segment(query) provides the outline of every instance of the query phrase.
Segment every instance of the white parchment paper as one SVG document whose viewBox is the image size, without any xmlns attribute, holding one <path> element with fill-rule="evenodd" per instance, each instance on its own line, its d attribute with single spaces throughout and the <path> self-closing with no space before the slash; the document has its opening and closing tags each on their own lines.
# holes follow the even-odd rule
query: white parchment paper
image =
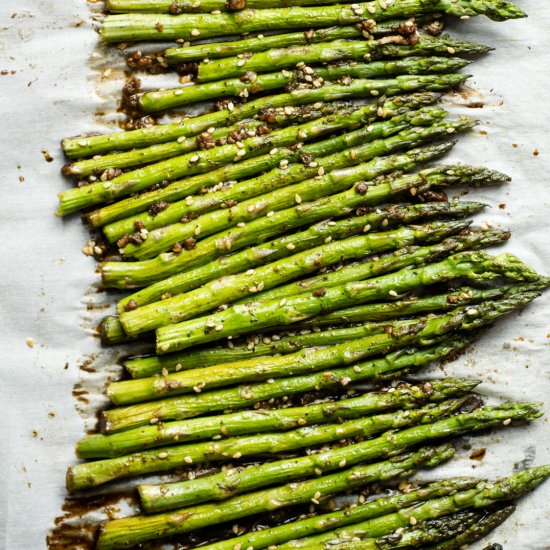
<svg viewBox="0 0 550 550">
<path fill-rule="evenodd" d="M 79 252 L 88 237 L 79 219 L 61 220 L 55 217 L 56 193 L 69 185 L 58 173 L 63 160 L 58 144 L 61 137 L 89 131 L 109 131 L 105 116 L 94 113 L 114 110 L 108 90 L 122 88 L 122 74 L 115 71 L 112 81 L 102 83 L 90 60 L 97 38 L 91 27 L 90 7 L 84 0 L 2 0 L 0 7 L 0 113 L 1 128 L 0 239 L 0 348 L 2 352 L 0 387 L 0 548 L 4 550 L 34 550 L 46 547 L 46 535 L 65 498 L 64 475 L 67 466 L 74 461 L 73 447 L 85 427 L 70 392 L 83 376 L 78 366 L 100 348 L 90 329 L 96 319 L 89 308 L 106 298 L 96 294 L 95 262 Z M 496 46 L 496 51 L 473 64 L 470 86 L 479 90 L 485 104 L 482 109 L 461 109 L 483 121 L 478 129 L 462 139 L 450 159 L 485 165 L 510 173 L 515 181 L 504 188 L 473 192 L 468 197 L 490 202 L 494 207 L 479 218 L 513 229 L 513 238 L 505 247 L 545 274 L 550 274 L 549 165 L 550 12 L 541 0 L 521 0 L 522 7 L 530 14 L 530 19 L 498 24 L 480 18 L 455 25 L 456 35 Z M 494 477 L 510 474 L 515 468 L 550 463 L 550 395 L 548 294 L 521 313 L 499 323 L 466 355 L 446 367 L 445 374 L 483 376 L 482 392 L 494 400 L 513 399 L 545 401 L 546 417 L 527 427 L 501 431 L 471 440 L 473 448 L 488 447 L 485 459 L 480 462 L 470 460 L 466 451 L 448 465 L 424 476 L 471 475 Z M 516 513 L 487 540 L 502 543 L 507 550 L 550 550 L 550 481 L 542 487 L 521 501 Z M 46 163 L 42 151 L 48 151 L 55 160 Z"/>
</svg>

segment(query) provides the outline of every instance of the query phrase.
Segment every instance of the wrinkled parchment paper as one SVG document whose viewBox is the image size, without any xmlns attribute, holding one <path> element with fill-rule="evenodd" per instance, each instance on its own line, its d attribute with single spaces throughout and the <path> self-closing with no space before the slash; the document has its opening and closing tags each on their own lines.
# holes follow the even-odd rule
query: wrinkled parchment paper
<svg viewBox="0 0 550 550">
<path fill-rule="evenodd" d="M 96 308 L 112 298 L 97 292 L 94 261 L 79 252 L 89 235 L 77 217 L 63 221 L 55 217 L 56 193 L 70 185 L 58 173 L 63 160 L 58 144 L 61 137 L 88 131 L 110 131 L 108 122 L 122 84 L 121 70 L 107 78 L 97 71 L 101 56 L 93 51 L 98 40 L 93 28 L 90 9 L 99 7 L 83 0 L 3 0 L 0 5 L 0 107 L 1 115 L 0 292 L 2 365 L 0 379 L 0 548 L 7 550 L 36 550 L 46 547 L 46 535 L 63 502 L 65 467 L 74 462 L 73 445 L 83 433 L 87 397 L 76 402 L 71 392 L 85 375 L 86 360 L 95 361 L 100 348 L 91 328 L 104 312 Z M 505 249 L 516 253 L 542 273 L 550 274 L 549 158 L 550 12 L 540 0 L 520 0 L 530 19 L 498 24 L 480 18 L 455 24 L 455 34 L 492 45 L 497 50 L 471 66 L 470 87 L 479 90 L 449 99 L 452 104 L 484 101 L 483 109 L 452 108 L 481 119 L 481 127 L 462 139 L 449 159 L 490 166 L 513 175 L 513 183 L 499 189 L 471 192 L 466 198 L 482 199 L 493 206 L 478 218 L 513 229 L 513 237 Z M 521 313 L 498 323 L 470 352 L 445 368 L 445 374 L 481 376 L 484 380 L 480 390 L 492 400 L 511 399 L 545 401 L 546 417 L 527 427 L 503 430 L 470 440 L 473 449 L 488 447 L 484 461 L 469 460 L 470 451 L 463 451 L 449 464 L 422 476 L 473 475 L 495 477 L 512 473 L 514 469 L 550 462 L 550 388 L 548 294 Z M 535 493 L 522 500 L 516 513 L 487 540 L 502 543 L 507 550 L 541 550 L 550 548 L 550 481 Z M 113 357 L 103 354 L 100 363 L 113 364 Z M 444 376 L 438 368 L 433 376 Z"/>
</svg>

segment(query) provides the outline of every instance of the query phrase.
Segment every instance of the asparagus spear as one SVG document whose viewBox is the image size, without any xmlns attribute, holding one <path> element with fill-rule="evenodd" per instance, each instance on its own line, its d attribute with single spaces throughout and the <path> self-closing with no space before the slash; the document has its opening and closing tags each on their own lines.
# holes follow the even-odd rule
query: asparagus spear
<svg viewBox="0 0 550 550">
<path fill-rule="evenodd" d="M 433 38 L 425 40 L 423 38 L 413 45 L 403 45 L 387 44 L 387 39 L 383 38 L 379 40 L 337 40 L 303 46 L 299 45 L 286 48 L 273 49 L 244 56 L 229 57 L 198 64 L 197 82 L 206 82 L 239 77 L 249 72 L 262 73 L 288 68 L 301 67 L 305 64 L 328 63 L 344 60 L 370 60 L 380 58 L 407 57 L 421 55 L 428 55 L 435 52 L 449 55 L 449 45 L 442 51 L 441 42 L 446 39 Z M 320 73 L 321 78 L 326 78 Z"/>
<path fill-rule="evenodd" d="M 262 131 L 270 131 L 271 126 L 281 127 L 293 123 L 302 123 L 323 117 L 338 111 L 350 109 L 350 103 L 341 101 L 324 103 L 319 106 L 315 104 L 309 104 L 295 108 L 287 113 L 283 109 L 262 111 L 257 119 L 245 119 L 228 126 L 216 128 L 212 127 L 197 136 L 183 136 L 172 142 L 152 146 L 128 152 L 116 153 L 73 162 L 64 166 L 62 170 L 66 175 L 76 175 L 81 176 L 96 175 L 109 168 L 129 168 L 135 166 L 152 163 L 214 145 L 224 143 L 230 138 L 241 137 L 251 137 Z"/>
<path fill-rule="evenodd" d="M 482 513 L 469 511 L 464 511 L 441 518 L 432 519 L 421 522 L 413 527 L 399 529 L 393 533 L 375 539 L 371 538 L 336 545 L 337 550 L 379 550 L 423 548 L 428 544 L 444 540 L 452 536 L 459 535 L 483 518 Z"/>
<path fill-rule="evenodd" d="M 196 216 L 218 207 L 234 207 L 240 202 L 275 191 L 317 176 L 321 165 L 325 171 L 356 165 L 366 160 L 370 160 L 383 141 L 395 134 L 402 134 L 407 130 L 409 135 L 413 126 L 429 126 L 445 117 L 447 113 L 441 109 L 433 107 L 427 107 L 417 111 L 410 111 L 386 121 L 377 122 L 360 128 L 352 133 L 326 140 L 317 145 L 317 149 L 323 147 L 325 154 L 313 161 L 307 155 L 304 164 L 300 163 L 288 165 L 288 159 L 282 159 L 277 167 L 255 178 L 233 183 L 228 186 L 221 186 L 220 191 L 213 191 L 202 196 L 190 197 L 172 204 L 156 216 L 148 216 L 141 213 L 135 216 L 105 226 L 103 231 L 112 243 L 127 233 L 134 233 L 136 220 L 140 221 L 140 226 L 150 230 L 178 222 L 188 216 Z"/>
<path fill-rule="evenodd" d="M 390 391 L 368 392 L 358 397 L 303 406 L 279 409 L 247 411 L 166 423 L 159 426 L 149 426 L 110 435 L 97 434 L 88 436 L 78 442 L 76 449 L 78 458 L 112 458 L 143 450 L 177 443 L 181 444 L 204 439 L 225 437 L 270 431 L 284 431 L 308 425 L 332 423 L 338 423 L 345 419 L 353 419 L 400 408 L 407 409 L 415 408 L 426 403 L 440 402 L 451 397 L 463 395 L 476 387 L 480 381 L 469 378 L 456 379 L 447 378 L 440 380 L 434 380 L 414 385 L 404 384 Z"/>
<path fill-rule="evenodd" d="M 144 128 L 132 131 L 95 136 L 81 136 L 63 140 L 62 144 L 65 154 L 71 158 L 80 158 L 112 151 L 119 151 L 173 141 L 183 136 L 194 136 L 214 126 L 229 124 L 255 116 L 264 108 L 271 108 L 297 106 L 320 101 L 330 101 L 363 97 L 371 97 L 372 87 L 362 79 L 355 79 L 348 85 L 330 85 L 315 89 L 298 89 L 288 93 L 265 97 L 249 102 L 236 105 L 232 103 L 222 110 L 184 120 L 180 122 Z M 388 87 L 386 91 L 393 95 L 407 91 L 409 85 L 414 86 L 414 78 L 408 77 L 408 81 L 401 76 L 400 80 L 395 79 L 391 80 L 398 87 Z M 443 84 L 450 78 L 426 77 L 421 77 L 426 84 L 431 80 Z"/>
<path fill-rule="evenodd" d="M 461 533 L 452 539 L 436 545 L 430 546 L 429 550 L 460 550 L 466 545 L 479 540 L 483 538 L 501 524 L 515 511 L 515 505 L 508 505 L 498 510 L 491 512 L 483 517 L 482 519 L 463 533 Z M 501 546 L 497 544 L 491 544 L 483 550 L 503 550 Z"/>
<path fill-rule="evenodd" d="M 180 372 L 160 378 L 156 377 L 109 383 L 106 394 L 115 404 L 128 404 L 173 395 L 193 392 L 197 388 L 207 390 L 232 384 L 272 379 L 276 377 L 303 374 L 341 366 L 380 353 L 384 353 L 462 328 L 467 329 L 483 326 L 540 296 L 539 291 L 527 291 L 495 302 L 483 303 L 474 307 L 462 307 L 443 315 L 406 321 L 391 332 L 385 332 L 322 348 L 307 348 L 288 355 L 256 358 L 233 363 L 228 363 Z M 474 253 L 464 253 L 451 257 L 451 261 L 440 262 L 432 271 L 429 267 L 414 271 L 425 271 L 418 276 L 424 277 L 429 273 L 435 274 L 444 270 L 455 270 L 466 258 L 459 260 L 459 256 L 472 258 Z M 483 260 L 477 264 L 466 260 L 469 269 L 477 270 L 479 266 L 491 269 L 491 263 Z M 405 279 L 408 269 L 391 276 L 392 280 Z M 375 290 L 385 283 L 372 279 L 368 287 Z M 459 268 L 462 276 L 468 272 Z M 494 275 L 486 272 L 490 277 Z"/>
<path fill-rule="evenodd" d="M 104 525 L 99 538 L 98 548 L 115 548 L 125 544 L 132 544 L 161 537 L 190 531 L 197 528 L 201 509 L 210 511 L 217 510 L 219 514 L 210 514 L 209 525 L 222 521 L 230 521 L 246 515 L 295 503 L 302 493 L 303 484 L 308 481 L 271 489 L 271 505 L 261 499 L 258 493 L 237 498 L 203 508 L 182 509 L 146 517 L 137 517 L 111 521 Z M 548 476 L 550 467 L 543 467 L 521 473 L 495 485 L 495 489 L 473 489 L 401 510 L 391 515 L 394 519 L 395 526 L 379 534 L 385 534 L 410 523 L 410 517 L 421 520 L 443 515 L 444 503 L 448 503 L 447 513 L 452 513 L 464 508 L 486 507 L 498 500 L 513 498 L 535 487 Z M 382 453 L 388 453 L 388 445 L 392 446 L 402 439 L 425 441 L 419 434 L 423 431 L 429 432 L 429 439 L 435 438 L 437 433 L 446 425 L 450 430 L 443 435 L 456 435 L 481 428 L 502 424 L 507 412 L 518 419 L 528 420 L 539 413 L 530 405 L 517 404 L 494 408 L 485 408 L 477 412 L 458 415 L 431 425 L 422 425 L 378 438 L 370 441 L 371 446 L 379 442 L 386 447 Z M 218 489 L 229 495 L 232 491 L 227 483 L 232 478 L 235 482 L 246 474 L 266 472 L 277 469 L 276 463 L 268 463 L 261 466 L 248 468 L 239 473 L 223 474 L 226 485 Z M 311 487 L 319 487 L 316 492 L 320 492 L 319 499 L 326 495 L 323 481 L 330 480 L 331 495 L 342 490 L 332 475 L 309 481 Z M 320 461 L 327 453 L 301 458 L 308 459 L 323 470 L 326 464 Z M 387 517 L 381 516 L 385 519 L 372 519 L 359 525 L 388 524 Z M 314 537 L 321 541 L 334 539 L 334 532 Z M 215 477 L 194 479 L 187 484 L 203 483 Z M 343 458 L 352 445 L 338 450 Z M 367 455 L 376 456 L 375 446 L 365 453 L 365 460 Z M 369 529 L 369 537 L 378 535 L 375 529 Z M 243 503 L 254 499 L 254 505 L 250 508 Z M 352 531 L 359 526 L 354 525 L 347 530 Z M 139 496 L 144 497 L 144 485 Z M 242 487 L 232 487 L 238 491 Z M 285 543 L 282 548 L 290 545 Z M 351 469 L 348 474 L 353 475 Z"/>
<path fill-rule="evenodd" d="M 143 219 L 139 218 L 144 224 L 157 222 L 169 215 L 172 208 L 158 214 L 159 220 L 148 218 L 143 211 L 159 201 L 173 201 L 185 198 L 187 189 L 207 189 L 217 186 L 219 182 L 234 181 L 250 178 L 279 165 L 282 159 L 293 163 L 303 161 L 310 156 L 314 158 L 360 144 L 365 130 L 343 134 L 327 140 L 305 144 L 300 150 L 296 149 L 280 148 L 277 153 L 257 156 L 234 164 L 230 164 L 207 173 L 174 182 L 165 187 L 123 200 L 92 212 L 86 216 L 89 223 L 94 227 L 102 226 L 110 222 L 136 214 L 142 215 Z M 372 104 L 369 122 L 379 119 L 387 119 L 435 102 L 440 95 L 430 92 L 421 92 L 407 96 L 399 96 Z M 181 216 L 169 220 L 175 222 Z M 132 231 L 131 227 L 126 231 Z"/>
<path fill-rule="evenodd" d="M 102 411 L 100 415 L 100 428 L 103 433 L 112 433 L 171 420 L 179 420 L 217 411 L 230 411 L 242 409 L 261 402 L 311 391 L 347 386 L 349 383 L 377 379 L 382 376 L 398 375 L 406 370 L 415 369 L 427 364 L 454 354 L 465 348 L 470 342 L 473 336 L 462 334 L 451 339 L 445 338 L 439 344 L 424 348 L 408 348 L 399 350 L 381 358 L 338 369 L 333 369 L 328 373 L 313 373 L 308 375 L 277 379 L 273 382 L 259 383 L 197 394 L 177 397 L 163 400 Z"/>
<path fill-rule="evenodd" d="M 281 452 L 292 451 L 354 437 L 371 437 L 387 430 L 434 422 L 458 411 L 468 403 L 469 398 L 465 397 L 418 409 L 407 409 L 369 417 L 350 420 L 344 423 L 304 427 L 281 433 L 271 432 L 231 438 L 225 440 L 198 442 L 188 445 L 165 446 L 160 451 L 154 450 L 147 450 L 120 457 L 78 464 L 69 468 L 67 474 L 67 487 L 71 491 L 94 487 L 119 478 L 171 470 L 192 463 L 213 462 L 250 456 L 276 455 Z M 169 506 L 152 507 L 154 511 L 194 504 L 216 498 L 225 498 L 222 493 L 210 496 L 208 491 L 201 495 L 194 492 L 188 498 L 179 496 L 172 503 L 172 492 L 165 503 L 171 502 Z M 276 482 L 265 477 L 264 480 L 243 488 L 242 492 Z"/>
<path fill-rule="evenodd" d="M 223 304 L 229 304 L 244 296 L 250 296 L 264 289 L 271 288 L 309 273 L 345 260 L 360 259 L 369 254 L 402 248 L 413 244 L 437 242 L 464 229 L 470 225 L 471 221 L 452 221 L 450 222 L 434 222 L 418 226 L 407 226 L 384 232 L 355 236 L 318 246 L 257 268 L 252 273 L 246 272 L 214 280 L 193 291 L 153 303 L 138 309 L 122 313 L 120 319 L 126 334 L 133 336 L 170 324 L 177 323 L 215 309 Z"/>
<path fill-rule="evenodd" d="M 474 488 L 479 481 L 472 478 L 453 478 L 436 482 L 402 493 L 398 493 L 391 496 L 379 498 L 360 505 L 347 508 L 334 512 L 292 522 L 267 529 L 248 533 L 231 539 L 219 541 L 212 545 L 203 546 L 205 550 L 232 550 L 240 544 L 242 548 L 248 548 L 259 549 L 277 545 L 286 541 L 309 536 L 331 529 L 386 515 L 419 503 Z"/>
<path fill-rule="evenodd" d="M 367 279 L 407 267 L 425 264 L 464 250 L 477 249 L 506 241 L 510 236 L 509 232 L 501 230 L 482 232 L 474 228 L 469 232 L 447 238 L 440 243 L 416 248 L 399 250 L 395 253 L 383 255 L 380 259 L 369 262 L 347 264 L 337 270 L 285 285 L 259 293 L 254 296 L 254 302 L 265 302 L 306 293 L 315 295 L 329 288 L 347 283 Z M 250 299 L 238 300 L 235 305 L 245 302 L 249 303 Z"/>
<path fill-rule="evenodd" d="M 167 372 L 176 372 L 223 363 L 276 354 L 287 354 L 306 347 L 325 346 L 337 343 L 336 339 L 348 333 L 341 329 L 334 329 L 294 334 L 282 337 L 278 334 L 253 336 L 244 343 L 231 341 L 231 346 L 207 347 L 189 351 L 159 356 L 137 357 L 125 361 L 124 366 L 132 378 L 143 378 Z M 505 285 L 488 289 L 480 289 L 465 287 L 439 295 L 413 298 L 358 306 L 315 317 L 307 323 L 300 324 L 300 330 L 303 326 L 316 328 L 325 325 L 338 325 L 344 322 L 359 322 L 366 323 L 359 328 L 373 333 L 391 329 L 395 323 L 388 324 L 388 320 L 422 313 L 448 311 L 457 307 L 497 299 L 530 290 L 543 290 L 549 283 L 548 279 L 542 278 L 540 282 L 529 283 L 525 285 Z"/>
<path fill-rule="evenodd" d="M 224 74 L 200 80 L 216 80 L 201 84 L 188 85 L 177 88 L 146 92 L 139 96 L 137 102 L 141 110 L 148 113 L 162 111 L 179 107 L 196 102 L 231 96 L 247 97 L 251 94 L 279 89 L 300 84 L 311 86 L 309 80 L 321 82 L 333 82 L 345 77 L 363 79 L 407 74 L 414 75 L 440 73 L 453 73 L 468 65 L 470 61 L 459 58 L 433 57 L 409 57 L 409 58 L 374 61 L 367 63 L 341 63 L 325 67 L 301 68 L 293 72 L 287 71 L 251 75 L 244 71 L 237 71 L 241 77 L 224 80 Z M 268 67 L 270 71 L 278 67 Z M 304 78 L 309 74 L 309 79 Z M 236 64 L 241 61 L 237 59 Z"/>
<path fill-rule="evenodd" d="M 268 152 L 275 146 L 289 146 L 301 141 L 310 141 L 320 136 L 339 130 L 359 127 L 366 121 L 371 113 L 370 107 L 360 107 L 347 110 L 300 125 L 288 127 L 275 131 L 270 134 L 251 137 L 235 144 L 229 144 L 196 153 L 189 153 L 146 166 L 140 169 L 130 171 L 109 181 L 93 183 L 84 187 L 67 190 L 59 194 L 60 203 L 59 214 L 66 214 L 85 207 L 108 201 L 137 192 L 164 181 L 172 181 L 184 175 L 191 175 L 206 172 L 212 168 L 248 157 L 253 157 Z"/>
<path fill-rule="evenodd" d="M 327 239 L 337 240 L 362 232 L 433 219 L 451 217 L 465 217 L 484 209 L 484 204 L 469 201 L 451 202 L 424 203 L 408 205 L 395 205 L 382 209 L 377 209 L 365 214 L 334 221 L 324 221 L 307 229 L 224 257 L 159 282 L 119 300 L 117 307 L 118 314 L 124 312 L 131 301 L 131 307 L 140 307 L 171 295 L 189 291 L 202 285 L 215 278 L 247 270 L 270 261 L 276 260 L 321 244 Z"/>
<path fill-rule="evenodd" d="M 336 24 L 347 25 L 361 22 L 368 18 L 376 21 L 400 17 L 406 17 L 441 12 L 457 16 L 469 16 L 484 15 L 496 21 L 525 17 L 524 12 L 515 5 L 504 0 L 439 0 L 427 3 L 423 0 L 402 0 L 381 6 L 376 2 L 361 3 L 353 7 L 346 7 L 338 5 L 326 7 L 297 7 L 276 9 L 248 10 L 235 14 L 188 14 L 176 16 L 157 14 L 139 14 L 109 15 L 105 18 L 101 31 L 102 40 L 107 43 L 146 40 L 200 39 L 272 29 L 286 29 L 303 28 L 306 21 L 308 27 L 324 27 Z"/>
<path fill-rule="evenodd" d="M 509 253 L 492 257 L 483 252 L 462 252 L 439 262 L 420 267 L 414 270 L 404 269 L 390 274 L 364 281 L 347 283 L 329 288 L 313 294 L 295 295 L 291 296 L 283 302 L 275 300 L 233 306 L 222 312 L 158 329 L 156 341 L 157 353 L 165 353 L 220 339 L 226 337 L 293 323 L 310 318 L 318 314 L 348 306 L 370 302 L 405 292 L 423 285 L 452 280 L 459 277 L 464 277 L 474 280 L 489 280 L 502 276 L 525 281 L 539 279 L 535 272 Z"/>
<path fill-rule="evenodd" d="M 223 504 L 223 512 L 219 509 L 219 504 L 207 504 L 191 508 L 193 512 L 189 525 L 185 520 L 185 531 L 188 526 L 192 530 L 223 521 L 223 515 L 229 514 L 229 519 L 235 519 L 259 512 L 263 513 L 267 509 L 273 509 L 273 503 L 280 503 L 280 507 L 307 502 L 319 491 L 326 495 L 342 490 L 346 490 L 356 487 L 360 487 L 376 481 L 406 477 L 422 467 L 434 467 L 452 457 L 455 450 L 447 444 L 436 448 L 427 447 L 416 452 L 392 458 L 383 462 L 355 468 L 350 470 L 322 478 L 262 491 L 254 494 L 237 497 Z M 113 526 L 106 525 L 103 530 L 108 535 L 99 541 L 99 546 L 107 544 L 106 548 L 112 548 L 111 533 Z M 115 548 L 119 542 L 114 542 Z M 434 487 L 433 492 L 438 492 Z"/>
<path fill-rule="evenodd" d="M 350 526 L 346 530 L 331 532 L 307 539 L 292 541 L 278 547 L 286 550 L 292 548 L 325 548 L 325 543 L 340 539 L 345 535 L 347 540 L 354 536 L 376 536 L 387 533 L 411 524 L 411 518 L 417 521 L 440 517 L 460 510 L 485 508 L 501 502 L 517 498 L 534 489 L 550 475 L 550 466 L 541 466 L 520 472 L 493 484 L 482 482 L 475 488 L 449 496 L 419 504 L 390 515 L 370 520 Z"/>
<path fill-rule="evenodd" d="M 340 323 L 373 322 L 381 321 L 428 312 L 447 311 L 460 305 L 475 304 L 485 301 L 497 299 L 530 289 L 538 289 L 543 290 L 548 284 L 547 278 L 541 278 L 541 280 L 523 285 L 504 285 L 493 288 L 481 289 L 470 287 L 463 287 L 451 292 L 430 296 L 412 297 L 402 300 L 357 306 L 314 317 L 304 323 L 300 323 L 299 327 L 321 327 Z M 136 363 L 128 360 L 125 365 L 130 364 L 129 368 L 133 373 L 136 368 L 138 373 L 141 368 L 141 360 L 135 359 Z M 170 365 L 168 360 L 162 368 L 173 369 L 175 365 Z M 184 363 L 183 354 L 176 363 Z M 144 359 L 143 365 L 152 364 Z M 159 368 L 149 375 L 160 372 Z M 202 357 L 202 361 L 209 361 Z"/>
<path fill-rule="evenodd" d="M 212 42 L 168 49 L 164 52 L 164 56 L 168 63 L 173 64 L 185 63 L 207 59 L 216 59 L 245 54 L 261 52 L 275 48 L 279 48 L 316 43 L 349 38 L 360 38 L 367 34 L 382 34 L 389 33 L 393 34 L 406 33 L 407 35 L 414 34 L 416 30 L 416 23 L 413 19 L 405 21 L 401 20 L 366 24 L 362 23 L 356 26 L 334 27 L 308 30 L 303 32 L 296 32 L 249 38 L 235 41 Z M 486 53 L 491 48 L 471 42 L 453 40 L 446 45 L 453 48 L 457 54 L 465 54 Z M 438 44 L 444 45 L 443 40 L 452 40 L 445 36 Z M 396 43 L 407 41 L 398 39 L 402 37 L 395 37 Z M 423 36 L 423 41 L 429 41 L 430 37 Z"/>
</svg>

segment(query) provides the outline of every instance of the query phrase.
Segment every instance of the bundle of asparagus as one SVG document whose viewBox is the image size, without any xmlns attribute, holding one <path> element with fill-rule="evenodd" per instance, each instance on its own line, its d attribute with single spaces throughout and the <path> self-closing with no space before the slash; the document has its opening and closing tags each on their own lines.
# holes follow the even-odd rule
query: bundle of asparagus
<svg viewBox="0 0 550 550">
<path fill-rule="evenodd" d="M 450 117 L 437 103 L 442 94 L 464 83 L 468 76 L 458 72 L 491 47 L 440 35 L 446 14 L 464 19 L 481 14 L 497 21 L 525 17 L 518 7 L 504 0 L 411 0 L 356 3 L 327 0 L 108 0 L 100 34 L 105 43 L 173 40 L 162 53 L 133 50 L 127 61 L 135 73 L 158 61 L 164 70 L 184 74 L 185 84 L 168 89 L 133 89 L 124 102 L 131 116 L 170 111 L 173 121 L 105 135 L 83 135 L 61 142 L 69 161 L 62 172 L 79 180 L 76 187 L 60 193 L 59 216 L 85 209 L 84 218 L 101 235 L 83 249 L 99 260 L 104 287 L 130 290 L 100 327 L 105 345 L 155 338 L 151 354 L 129 358 L 123 363 L 129 378 L 108 383 L 106 394 L 114 406 L 100 412 L 99 432 L 77 442 L 77 457 L 87 460 L 68 468 L 67 489 L 78 492 L 122 478 L 180 471 L 178 482 L 162 483 L 140 477 L 138 491 L 144 515 L 107 521 L 98 536 L 97 549 L 125 548 L 193 533 L 192 545 L 219 550 L 294 548 L 388 549 L 393 548 L 461 548 L 491 532 L 514 511 L 513 501 L 550 476 L 548 465 L 523 471 L 495 483 L 459 477 L 420 486 L 403 480 L 423 468 L 432 468 L 455 455 L 448 438 L 535 420 L 542 414 L 538 403 L 504 403 L 483 407 L 483 398 L 472 392 L 480 381 L 464 377 L 405 382 L 408 373 L 461 352 L 493 322 L 537 298 L 550 282 L 511 254 L 490 255 L 483 249 L 509 240 L 509 232 L 484 225 L 476 227 L 468 217 L 485 209 L 485 203 L 448 199 L 444 188 L 458 185 L 474 187 L 504 184 L 511 178 L 495 170 L 460 163 L 429 165 L 454 147 L 449 139 L 476 126 L 475 119 Z M 280 513 L 273 525 L 258 527 L 255 516 L 276 510 Z M 401 478 L 398 490 L 365 502 L 364 491 L 376 494 Z M 191 104 L 199 114 L 191 117 L 177 109 Z M 351 505 L 339 497 L 348 492 L 356 494 Z M 337 508 L 321 514 L 329 500 Z"/>
</svg>

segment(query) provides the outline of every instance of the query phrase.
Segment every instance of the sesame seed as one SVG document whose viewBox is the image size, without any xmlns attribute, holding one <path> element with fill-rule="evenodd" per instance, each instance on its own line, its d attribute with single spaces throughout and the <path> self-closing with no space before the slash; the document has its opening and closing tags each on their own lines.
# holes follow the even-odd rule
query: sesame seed
<svg viewBox="0 0 550 550">
<path fill-rule="evenodd" d="M 242 453 L 240 452 L 236 452 L 233 456 L 232 458 L 237 459 L 241 458 L 242 457 Z"/>
<path fill-rule="evenodd" d="M 247 207 L 247 211 L 251 213 L 252 212 L 255 210 L 256 206 L 252 204 Z"/>
<path fill-rule="evenodd" d="M 307 424 L 307 420 L 303 418 L 299 418 L 297 422 L 298 422 L 299 425 L 303 426 Z"/>
<path fill-rule="evenodd" d="M 246 153 L 247 152 L 243 149 L 240 149 L 237 153 L 237 157 L 241 157 L 245 155 Z"/>
<path fill-rule="evenodd" d="M 302 202 L 302 198 L 301 197 L 299 194 L 296 194 L 294 198 L 296 203 L 299 204 Z"/>
<path fill-rule="evenodd" d="M 175 371 L 178 372 L 184 367 L 180 364 L 182 363 L 178 363 L 175 367 Z"/>
<path fill-rule="evenodd" d="M 181 137 L 178 137 L 177 141 L 178 143 L 182 143 L 187 140 L 186 136 L 180 136 Z"/>
<path fill-rule="evenodd" d="M 346 459 L 344 459 L 339 462 L 339 467 L 343 468 L 345 467 L 347 463 Z"/>
<path fill-rule="evenodd" d="M 329 236 L 325 238 L 324 241 L 325 244 L 329 244 L 332 240 L 332 238 L 333 237 Z"/>
<path fill-rule="evenodd" d="M 291 76 L 293 74 L 290 71 L 283 69 L 281 72 L 283 76 L 287 78 Z"/>
<path fill-rule="evenodd" d="M 367 6 L 367 11 L 372 14 L 374 14 L 376 11 L 376 7 L 370 4 L 368 5 Z"/>
<path fill-rule="evenodd" d="M 397 297 L 398 295 L 398 293 L 394 290 L 390 290 L 389 293 L 390 296 Z"/>
<path fill-rule="evenodd" d="M 199 30 L 197 29 L 192 29 L 190 33 L 193 36 L 199 36 L 201 34 Z"/>
<path fill-rule="evenodd" d="M 354 372 L 359 373 L 360 373 L 362 369 L 361 368 L 361 367 L 357 365 L 353 367 Z"/>
<path fill-rule="evenodd" d="M 287 299 L 285 298 L 284 298 L 279 301 L 279 306 L 283 306 L 287 303 Z"/>
<path fill-rule="evenodd" d="M 158 454 L 158 458 L 163 459 L 167 458 L 168 457 L 168 453 L 166 452 L 162 452 Z"/>
<path fill-rule="evenodd" d="M 449 54 L 455 54 L 456 52 L 455 48 L 451 47 L 447 47 L 447 50 Z"/>
<path fill-rule="evenodd" d="M 240 59 L 242 60 L 237 61 L 237 63 L 236 63 L 238 67 L 241 67 L 245 65 L 246 61 L 245 59 Z"/>
<path fill-rule="evenodd" d="M 286 159 L 284 159 L 280 161 L 279 166 L 282 169 L 286 169 L 288 167 L 289 163 L 290 162 Z"/>
<path fill-rule="evenodd" d="M 409 520 L 410 524 L 413 526 L 417 524 L 417 521 L 415 517 L 411 516 Z"/>
<path fill-rule="evenodd" d="M 185 455 L 184 460 L 187 464 L 189 464 L 193 463 L 193 460 L 191 456 L 186 456 Z"/>
<path fill-rule="evenodd" d="M 455 132 L 455 128 L 453 127 L 448 127 L 450 128 L 446 128 L 448 129 L 446 130 L 448 134 L 453 134 Z"/>
<path fill-rule="evenodd" d="M 253 274 L 255 270 L 254 269 L 250 269 L 245 272 L 247 276 L 248 275 L 252 275 Z"/>
<path fill-rule="evenodd" d="M 233 102 L 229 102 L 227 105 L 227 109 L 231 112 L 234 110 L 234 106 Z"/>
<path fill-rule="evenodd" d="M 150 419 L 149 423 L 152 424 L 157 424 L 159 422 L 159 418 L 155 417 L 154 417 Z"/>
<path fill-rule="evenodd" d="M 470 316 L 477 316 L 479 312 L 478 311 L 478 310 L 474 308 L 471 308 L 467 310 L 467 314 Z"/>
<path fill-rule="evenodd" d="M 223 324 L 219 324 L 215 327 L 215 331 L 217 332 L 221 332 L 222 331 L 224 327 Z"/>
<path fill-rule="evenodd" d="M 162 368 L 161 372 L 162 376 L 166 377 L 169 374 L 167 369 L 166 368 Z"/>
<path fill-rule="evenodd" d="M 295 250 L 296 246 L 292 243 L 289 243 L 286 247 L 287 249 L 293 251 L 291 250 Z"/>
<path fill-rule="evenodd" d="M 319 176 L 323 176 L 325 173 L 325 171 L 323 167 L 321 165 L 318 170 L 318 174 Z"/>
<path fill-rule="evenodd" d="M 377 96 L 379 95 L 379 91 L 377 90 L 371 90 L 371 92 L 370 92 L 372 96 Z"/>
<path fill-rule="evenodd" d="M 200 226 L 196 226 L 195 231 L 194 229 L 194 234 L 198 236 L 199 235 L 201 231 L 201 227 Z"/>
<path fill-rule="evenodd" d="M 168 343 L 165 343 L 161 345 L 161 350 L 165 352 L 169 350 L 170 346 Z"/>
<path fill-rule="evenodd" d="M 195 163 L 197 163 L 200 159 L 199 155 L 196 155 L 196 154 L 191 157 L 190 162 Z"/>
<path fill-rule="evenodd" d="M 268 217 L 272 217 L 274 215 L 274 211 L 270 211 L 265 215 Z"/>
<path fill-rule="evenodd" d="M 410 190 L 411 195 L 414 196 L 417 194 L 417 189 L 416 187 L 412 187 Z"/>
<path fill-rule="evenodd" d="M 271 155 L 275 155 L 278 151 L 278 148 L 273 148 L 270 152 L 269 154 Z"/>
</svg>

